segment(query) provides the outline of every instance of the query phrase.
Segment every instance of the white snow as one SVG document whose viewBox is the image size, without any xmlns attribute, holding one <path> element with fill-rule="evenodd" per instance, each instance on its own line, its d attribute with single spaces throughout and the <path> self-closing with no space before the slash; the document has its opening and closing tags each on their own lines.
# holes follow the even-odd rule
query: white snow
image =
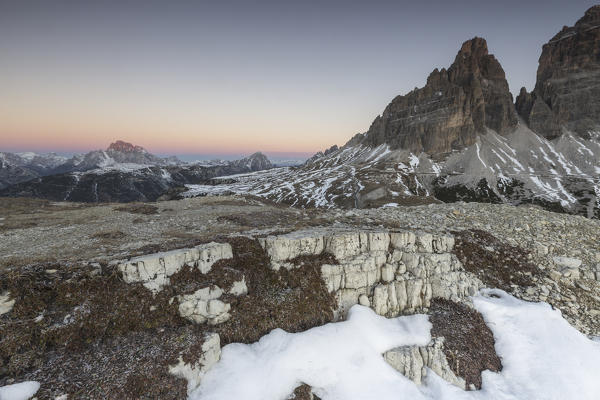
<svg viewBox="0 0 600 400">
<path fill-rule="evenodd" d="M 545 303 L 531 303 L 519 300 L 499 290 L 484 290 L 472 300 L 494 334 L 497 352 L 504 364 L 501 373 L 486 371 L 482 374 L 482 389 L 478 391 L 464 391 L 446 382 L 429 370 L 425 384 L 418 386 L 396 371 L 383 360 L 382 353 L 397 346 L 423 345 L 429 342 L 431 326 L 423 314 L 387 319 L 377 315 L 370 309 L 356 305 L 350 311 L 347 321 L 329 324 L 293 335 L 277 328 L 253 345 L 231 344 L 224 347 L 221 359 L 206 375 L 200 387 L 190 394 L 190 400 L 223 400 L 235 398 L 250 400 L 284 400 L 301 382 L 312 386 L 315 393 L 324 400 L 397 400 L 401 399 L 448 400 L 537 400 L 564 399 L 597 400 L 600 392 L 600 382 L 598 368 L 600 364 L 600 343 L 590 340 L 567 323 L 558 312 Z"/>
<path fill-rule="evenodd" d="M 0 387 L 0 400 L 27 400 L 33 397 L 39 389 L 40 385 L 37 381 L 27 381 L 19 383 Z"/>
<path fill-rule="evenodd" d="M 37 154 L 33 152 L 23 152 L 19 153 L 15 153 L 24 160 L 28 162 L 30 162 L 39 154 Z"/>
<path fill-rule="evenodd" d="M 240 398 L 247 400 L 284 400 L 302 381 L 317 389 L 317 394 L 324 399 L 390 399 L 390 390 L 414 396 L 419 394 L 417 387 L 402 377 L 384 361 L 381 354 L 388 349 L 408 345 L 425 345 L 430 339 L 429 331 L 431 327 L 426 316 L 420 315 L 390 319 L 378 316 L 370 309 L 362 306 L 355 306 L 350 310 L 348 320 L 319 327 L 301 333 L 291 334 L 277 328 L 252 345 L 230 344 L 223 348 L 221 359 L 205 376 L 200 387 L 189 396 L 193 400 L 226 400 Z"/>
<path fill-rule="evenodd" d="M 414 172 L 420 163 L 420 159 L 417 156 L 412 153 L 410 153 L 409 159 L 409 163 Z"/>
<path fill-rule="evenodd" d="M 479 160 L 483 165 L 485 168 L 489 168 L 488 167 L 481 157 L 480 154 L 480 150 L 479 143 L 476 143 L 476 153 Z"/>
</svg>

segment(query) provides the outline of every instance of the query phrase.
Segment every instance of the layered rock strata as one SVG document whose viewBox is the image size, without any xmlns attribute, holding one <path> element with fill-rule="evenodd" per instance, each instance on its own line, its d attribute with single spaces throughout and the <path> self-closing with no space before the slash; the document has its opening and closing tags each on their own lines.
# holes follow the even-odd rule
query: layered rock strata
<svg viewBox="0 0 600 400">
<path fill-rule="evenodd" d="M 454 245 L 454 238 L 449 235 L 435 235 L 428 233 L 374 231 L 350 232 L 307 231 L 258 239 L 270 257 L 272 269 L 294 268 L 293 259 L 302 256 L 314 256 L 326 253 L 332 254 L 339 263 L 321 265 L 321 274 L 330 292 L 335 294 L 338 306 L 336 316 L 342 319 L 353 305 L 358 304 L 371 307 L 377 314 L 392 317 L 405 314 L 426 311 L 435 297 L 470 303 L 469 296 L 474 295 L 483 285 L 477 278 L 464 271 L 460 262 L 451 252 Z M 425 376 L 428 367 L 450 382 L 464 389 L 466 385 L 464 379 L 456 377 L 449 365 L 443 352 L 443 338 L 437 338 L 432 344 L 423 348 L 413 347 L 393 349 L 385 354 L 385 359 L 396 369 L 417 383 Z"/>
<path fill-rule="evenodd" d="M 464 379 L 455 375 L 451 368 L 443 351 L 444 342 L 444 338 L 434 338 L 429 346 L 421 347 L 402 347 L 396 348 L 384 353 L 384 358 L 390 365 L 417 384 L 421 384 L 427 374 L 428 369 L 430 369 L 445 380 L 462 389 L 466 389 L 466 383 Z"/>
<path fill-rule="evenodd" d="M 310 231 L 278 236 L 270 236 L 259 240 L 271 259 L 271 265 L 274 269 L 294 267 L 292 261 L 295 257 L 328 253 L 333 255 L 340 264 L 326 264 L 321 267 L 322 276 L 330 291 L 335 294 L 338 305 L 337 316 L 343 318 L 351 306 L 359 303 L 371 306 L 378 314 L 390 317 L 426 310 L 435 296 L 456 301 L 468 301 L 469 296 L 475 294 L 482 285 L 480 281 L 464 271 L 459 260 L 451 252 L 454 242 L 453 236 L 435 235 L 427 233 L 373 231 L 353 232 L 318 232 Z"/>
</svg>

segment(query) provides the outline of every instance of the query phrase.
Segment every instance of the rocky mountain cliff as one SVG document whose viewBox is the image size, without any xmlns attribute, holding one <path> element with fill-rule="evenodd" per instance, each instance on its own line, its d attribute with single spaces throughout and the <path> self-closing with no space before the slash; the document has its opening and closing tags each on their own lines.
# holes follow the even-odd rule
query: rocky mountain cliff
<svg viewBox="0 0 600 400">
<path fill-rule="evenodd" d="M 600 113 L 600 53 L 599 48 L 600 6 L 591 8 L 573 28 L 566 27 L 543 48 L 536 88 L 532 94 L 522 90 L 514 106 L 502 66 L 488 51 L 485 40 L 477 38 L 464 42 L 449 69 L 433 70 L 424 87 L 395 98 L 375 120 L 367 132 L 355 135 L 341 148 L 335 146 L 312 157 L 300 168 L 271 171 L 221 181 L 222 185 L 201 185 L 191 188 L 187 195 L 231 193 L 250 193 L 279 202 L 303 207 L 354 208 L 409 205 L 440 201 L 448 202 L 465 201 L 538 205 L 553 211 L 574 213 L 600 219 L 600 128 L 596 128 Z"/>
<path fill-rule="evenodd" d="M 426 86 L 420 89 L 416 89 L 406 95 L 397 97 L 387 106 L 382 115 L 377 117 L 364 137 L 358 139 L 361 143 L 372 146 L 387 144 L 393 149 L 405 149 L 415 153 L 425 152 L 430 154 L 447 153 L 455 149 L 461 149 L 473 144 L 478 134 L 484 133 L 488 127 L 501 134 L 509 133 L 518 123 L 504 71 L 496 58 L 488 53 L 487 43 L 484 39 L 476 37 L 464 43 L 458 53 L 453 63 L 448 69 L 434 70 L 428 78 Z"/>
<path fill-rule="evenodd" d="M 40 154 L 30 152 L 24 153 L 20 153 L 0 152 L 0 189 L 10 185 L 53 173 L 57 168 L 67 162 L 67 158 L 54 153 Z"/>
<path fill-rule="evenodd" d="M 536 86 L 532 93 L 528 93 L 523 87 L 516 102 L 518 112 L 535 132 L 549 139 L 557 138 L 565 131 L 573 132 L 585 139 L 600 136 L 600 6 L 595 6 L 586 11 L 585 15 L 572 27 L 565 27 L 544 45 L 539 61 Z"/>
</svg>

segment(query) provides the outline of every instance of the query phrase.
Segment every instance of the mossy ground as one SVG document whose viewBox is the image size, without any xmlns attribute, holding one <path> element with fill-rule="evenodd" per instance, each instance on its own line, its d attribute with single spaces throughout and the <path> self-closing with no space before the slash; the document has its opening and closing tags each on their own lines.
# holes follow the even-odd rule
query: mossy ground
<svg viewBox="0 0 600 400">
<path fill-rule="evenodd" d="M 499 288 L 512 293 L 515 286 L 526 287 L 535 285 L 533 277 L 543 275 L 542 271 L 531 262 L 529 251 L 517 246 L 513 246 L 503 242 L 488 232 L 481 230 L 472 229 L 453 233 L 455 237 L 455 245 L 453 251 L 462 263 L 465 270 L 474 274 L 487 286 L 493 288 Z"/>
<path fill-rule="evenodd" d="M 38 398 L 52 398 L 65 393 L 74 399 L 104 399 L 108 398 L 131 399 L 182 399 L 186 397 L 186 382 L 169 374 L 167 366 L 175 364 L 180 356 L 188 363 L 196 362 L 200 357 L 205 334 L 210 331 L 220 333 L 222 345 L 233 342 L 252 343 L 275 328 L 298 332 L 332 321 L 335 302 L 320 277 L 320 265 L 324 262 L 336 262 L 330 256 L 297 259 L 298 269 L 276 271 L 270 269 L 268 258 L 257 240 L 244 237 L 226 238 L 234 249 L 234 258 L 215 263 L 208 274 L 201 274 L 197 269 L 185 268 L 171 277 L 171 284 L 155 295 L 140 284 L 126 284 L 114 267 L 103 265 L 40 264 L 26 267 L 10 268 L 0 272 L 0 292 L 8 291 L 16 302 L 12 311 L 0 317 L 0 385 L 23 380 L 36 380 L 42 383 Z M 231 320 L 219 326 L 195 325 L 179 316 L 177 301 L 170 301 L 177 295 L 192 293 L 200 288 L 215 285 L 226 289 L 244 276 L 249 290 L 246 296 L 225 295 L 221 299 L 231 304 Z"/>
<path fill-rule="evenodd" d="M 430 321 L 433 326 L 431 333 L 433 337 L 444 337 L 444 346 L 443 350 L 449 365 L 456 376 L 462 377 L 465 381 L 468 388 L 472 385 L 481 390 L 481 371 L 488 370 L 498 373 L 502 368 L 501 361 L 495 351 L 493 334 L 483 319 L 480 313 L 464 305 L 446 299 L 436 298 L 432 303 L 430 310 Z"/>
</svg>

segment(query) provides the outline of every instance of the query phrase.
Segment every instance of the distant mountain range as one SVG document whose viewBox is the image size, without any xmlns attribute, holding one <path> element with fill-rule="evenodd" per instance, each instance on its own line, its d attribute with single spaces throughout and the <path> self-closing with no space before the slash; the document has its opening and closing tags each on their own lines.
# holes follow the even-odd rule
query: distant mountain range
<svg viewBox="0 0 600 400">
<path fill-rule="evenodd" d="M 44 155 L 32 153 L 0 153 L 0 196 L 21 197 L 38 197 L 59 201 L 104 202 L 153 201 L 187 184 L 198 183 L 206 183 L 216 176 L 220 176 L 250 172 L 273 168 L 273 165 L 263 153 L 256 153 L 243 159 L 231 161 L 212 161 L 189 163 L 183 162 L 176 157 L 161 158 L 148 152 L 142 147 L 121 141 L 117 141 L 104 150 L 92 151 L 83 155 L 76 155 L 70 158 L 62 157 L 52 153 Z"/>
<path fill-rule="evenodd" d="M 358 134 L 340 148 L 336 146 L 314 156 L 301 167 L 269 171 L 223 180 L 220 186 L 195 185 L 186 195 L 227 192 L 249 192 L 279 202 L 301 206 L 332 207 L 376 207 L 439 201 L 472 201 L 519 204 L 537 204 L 547 209 L 600 218 L 600 6 L 594 6 L 572 27 L 565 27 L 543 47 L 538 69 L 536 86 L 531 94 L 523 87 L 514 104 L 502 66 L 497 59 L 489 53 L 485 39 L 475 38 L 463 43 L 451 67 L 431 72 L 424 87 L 395 98 L 373 122 L 367 132 Z"/>
</svg>

